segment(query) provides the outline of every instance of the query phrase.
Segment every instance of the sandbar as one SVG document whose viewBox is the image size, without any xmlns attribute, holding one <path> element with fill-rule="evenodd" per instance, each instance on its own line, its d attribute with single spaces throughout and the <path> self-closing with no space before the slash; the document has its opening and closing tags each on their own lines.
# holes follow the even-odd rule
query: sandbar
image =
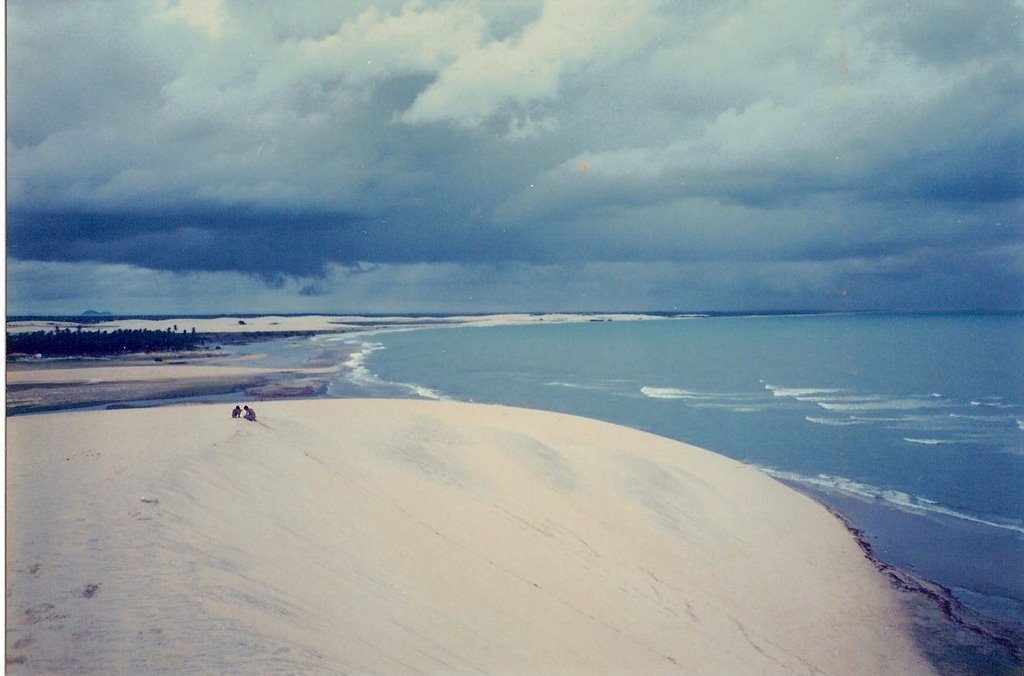
<svg viewBox="0 0 1024 676">
<path fill-rule="evenodd" d="M 6 328 L 8 334 L 59 329 L 106 330 L 164 330 L 175 327 L 187 331 L 194 329 L 199 333 L 233 333 L 340 332 L 445 326 L 483 326 L 542 323 L 569 323 L 595 321 L 637 321 L 662 319 L 666 316 L 640 313 L 504 313 L 483 315 L 443 315 L 433 316 L 411 315 L 290 315 L 153 318 L 114 318 L 107 320 L 88 319 L 85 323 L 67 319 L 30 319 L 7 321 Z"/>
<path fill-rule="evenodd" d="M 49 410 L 152 399 L 224 394 L 246 390 L 254 394 L 268 389 L 268 395 L 289 396 L 289 382 L 297 394 L 311 396 L 317 393 L 310 384 L 316 376 L 335 372 L 339 367 L 280 369 L 199 364 L 185 360 L 179 363 L 124 361 L 90 362 L 58 360 L 45 364 L 9 364 L 6 375 L 6 407 L 8 415 L 45 411 Z"/>
</svg>

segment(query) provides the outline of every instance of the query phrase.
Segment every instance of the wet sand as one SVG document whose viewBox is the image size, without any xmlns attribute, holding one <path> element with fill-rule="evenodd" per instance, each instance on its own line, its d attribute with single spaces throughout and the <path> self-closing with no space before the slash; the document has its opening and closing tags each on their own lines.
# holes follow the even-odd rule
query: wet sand
<svg viewBox="0 0 1024 676">
<path fill-rule="evenodd" d="M 8 415 L 147 400 L 234 393 L 252 398 L 275 398 L 293 396 L 314 396 L 321 393 L 315 376 L 336 371 L 338 367 L 295 369 L 252 368 L 222 365 L 208 365 L 182 359 L 180 363 L 152 362 L 143 365 L 136 361 L 107 360 L 101 361 L 62 360 L 51 362 L 44 368 L 22 365 L 8 366 L 7 375 L 6 405 Z"/>
</svg>

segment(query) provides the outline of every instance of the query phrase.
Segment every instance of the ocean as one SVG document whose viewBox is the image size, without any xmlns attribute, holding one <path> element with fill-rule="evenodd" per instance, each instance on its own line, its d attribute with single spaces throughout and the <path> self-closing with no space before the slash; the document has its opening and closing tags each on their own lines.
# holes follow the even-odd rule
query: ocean
<svg viewBox="0 0 1024 676">
<path fill-rule="evenodd" d="M 558 411 L 614 422 L 701 446 L 758 468 L 832 506 L 863 532 L 878 558 L 950 588 L 961 601 L 990 616 L 1024 622 L 1024 314 L 959 314 L 925 315 L 859 314 L 683 318 L 660 320 L 431 329 L 317 337 L 307 347 L 327 353 L 342 348 L 351 369 L 329 387 L 330 396 L 408 396 L 492 403 Z"/>
</svg>

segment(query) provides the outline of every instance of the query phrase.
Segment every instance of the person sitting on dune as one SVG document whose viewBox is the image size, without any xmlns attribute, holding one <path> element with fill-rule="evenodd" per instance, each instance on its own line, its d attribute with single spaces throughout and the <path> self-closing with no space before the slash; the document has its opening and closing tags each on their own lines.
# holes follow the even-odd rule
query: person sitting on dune
<svg viewBox="0 0 1024 676">
<path fill-rule="evenodd" d="M 256 415 L 254 410 L 247 405 L 243 407 L 245 411 L 244 416 L 243 416 L 246 420 L 256 422 Z"/>
<path fill-rule="evenodd" d="M 240 406 L 236 405 L 232 411 L 231 418 L 236 419 L 240 417 L 242 413 L 242 409 Z"/>
</svg>

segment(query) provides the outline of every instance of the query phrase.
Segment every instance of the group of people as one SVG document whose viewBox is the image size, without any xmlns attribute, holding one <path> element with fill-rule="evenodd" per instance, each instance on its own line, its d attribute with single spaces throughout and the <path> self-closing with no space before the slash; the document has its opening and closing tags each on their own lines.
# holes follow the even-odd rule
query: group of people
<svg viewBox="0 0 1024 676">
<path fill-rule="evenodd" d="M 256 415 L 254 409 L 246 405 L 242 407 L 236 405 L 232 411 L 232 418 L 235 419 L 241 417 L 248 421 L 256 422 Z"/>
</svg>

